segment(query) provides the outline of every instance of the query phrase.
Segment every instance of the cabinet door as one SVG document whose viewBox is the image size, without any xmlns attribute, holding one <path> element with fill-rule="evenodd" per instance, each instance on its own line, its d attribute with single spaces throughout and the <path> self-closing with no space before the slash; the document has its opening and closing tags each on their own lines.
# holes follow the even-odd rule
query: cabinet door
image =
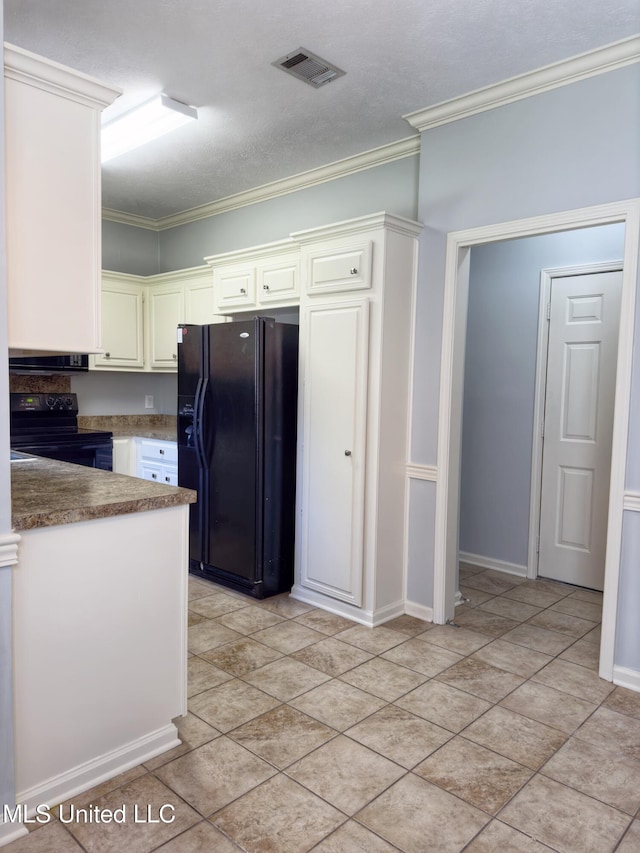
<svg viewBox="0 0 640 853">
<path fill-rule="evenodd" d="M 301 580 L 302 585 L 358 606 L 362 603 L 367 380 L 368 368 L 368 299 L 310 307 L 303 313 L 301 335 L 303 340 L 305 373 L 303 409 L 302 512 Z"/>
<path fill-rule="evenodd" d="M 214 298 L 216 310 L 220 312 L 235 308 L 249 308 L 256 305 L 256 271 L 254 265 L 247 267 L 238 266 L 214 269 Z"/>
<path fill-rule="evenodd" d="M 258 298 L 261 304 L 290 304 L 298 301 L 299 287 L 299 261 L 297 256 L 286 258 L 281 258 L 276 261 L 260 266 L 258 270 Z"/>
<path fill-rule="evenodd" d="M 143 287 L 134 285 L 117 285 L 105 282 L 102 289 L 102 333 L 104 353 L 94 357 L 93 366 L 97 368 L 118 369 L 127 368 L 141 370 L 144 366 L 143 326 Z"/>
<path fill-rule="evenodd" d="M 183 291 L 181 287 L 173 288 L 151 289 L 149 294 L 150 352 L 150 367 L 155 368 L 177 370 L 177 327 L 179 323 L 184 322 Z"/>
<path fill-rule="evenodd" d="M 112 469 L 114 473 L 131 475 L 135 476 L 136 469 L 135 460 L 135 440 L 132 438 L 112 438 L 112 445 L 113 456 L 112 461 Z"/>
<path fill-rule="evenodd" d="M 185 323 L 202 325 L 215 323 L 226 322 L 227 318 L 214 313 L 214 304 L 213 277 L 209 274 L 205 280 L 192 283 L 185 286 Z"/>
<path fill-rule="evenodd" d="M 308 293 L 323 293 L 338 292 L 370 288 L 372 283 L 372 251 L 373 245 L 371 241 L 338 248 L 331 247 L 315 249 L 308 255 Z"/>
</svg>

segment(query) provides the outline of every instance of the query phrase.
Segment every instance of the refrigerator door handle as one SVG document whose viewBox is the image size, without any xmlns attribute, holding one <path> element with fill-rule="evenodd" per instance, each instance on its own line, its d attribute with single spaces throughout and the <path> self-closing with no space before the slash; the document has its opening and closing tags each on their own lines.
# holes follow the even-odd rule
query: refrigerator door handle
<svg viewBox="0 0 640 853">
<path fill-rule="evenodd" d="M 206 460 L 204 446 L 204 436 L 202 423 L 206 388 L 209 380 L 199 377 L 195 398 L 194 430 L 195 434 L 195 444 L 199 465 L 202 469 L 206 464 Z"/>
</svg>

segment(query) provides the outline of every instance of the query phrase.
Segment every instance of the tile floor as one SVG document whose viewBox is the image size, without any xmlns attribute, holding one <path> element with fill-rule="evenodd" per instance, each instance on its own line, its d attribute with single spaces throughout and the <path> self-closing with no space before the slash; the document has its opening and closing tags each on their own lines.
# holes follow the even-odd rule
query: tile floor
<svg viewBox="0 0 640 853">
<path fill-rule="evenodd" d="M 455 853 L 534 853 L 551 850 L 567 853 L 640 852 L 640 695 L 600 680 L 597 671 L 601 595 L 543 580 L 534 582 L 462 565 L 461 577 L 467 602 L 456 610 L 456 626 L 436 626 L 405 616 L 372 630 L 282 596 L 260 603 L 198 579 L 190 579 L 189 713 L 179 724 L 182 745 L 72 800 L 76 807 L 134 808 L 155 817 L 163 803 L 175 807 L 173 823 L 82 824 L 53 821 L 6 847 L 7 853 L 95 852 L 232 853 L 239 850 L 255 853 L 382 853 L 388 851 Z"/>
</svg>

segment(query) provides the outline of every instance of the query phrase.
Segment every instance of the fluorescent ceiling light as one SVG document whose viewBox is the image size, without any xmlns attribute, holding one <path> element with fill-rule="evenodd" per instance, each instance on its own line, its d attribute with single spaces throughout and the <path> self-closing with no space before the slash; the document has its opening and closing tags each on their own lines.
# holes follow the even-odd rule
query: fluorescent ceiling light
<svg viewBox="0 0 640 853">
<path fill-rule="evenodd" d="M 197 109 L 172 99 L 164 94 L 162 94 L 103 125 L 101 133 L 101 162 L 105 162 L 143 145 L 197 118 Z"/>
</svg>

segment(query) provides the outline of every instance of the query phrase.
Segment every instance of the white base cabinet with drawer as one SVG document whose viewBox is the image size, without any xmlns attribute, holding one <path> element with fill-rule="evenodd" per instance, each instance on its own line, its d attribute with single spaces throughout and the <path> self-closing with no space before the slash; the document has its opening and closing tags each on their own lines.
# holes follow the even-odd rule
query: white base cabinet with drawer
<svg viewBox="0 0 640 853">
<path fill-rule="evenodd" d="M 178 485 L 177 443 L 173 442 L 154 439 L 136 438 L 137 449 L 136 456 L 137 460 L 136 473 L 140 478 L 174 486 Z"/>
<path fill-rule="evenodd" d="M 301 271 L 300 324 L 300 376 L 298 427 L 296 561 L 293 597 L 372 627 L 404 613 L 405 502 L 413 311 L 417 266 L 417 240 L 420 224 L 384 213 L 291 235 L 300 245 Z"/>
</svg>

